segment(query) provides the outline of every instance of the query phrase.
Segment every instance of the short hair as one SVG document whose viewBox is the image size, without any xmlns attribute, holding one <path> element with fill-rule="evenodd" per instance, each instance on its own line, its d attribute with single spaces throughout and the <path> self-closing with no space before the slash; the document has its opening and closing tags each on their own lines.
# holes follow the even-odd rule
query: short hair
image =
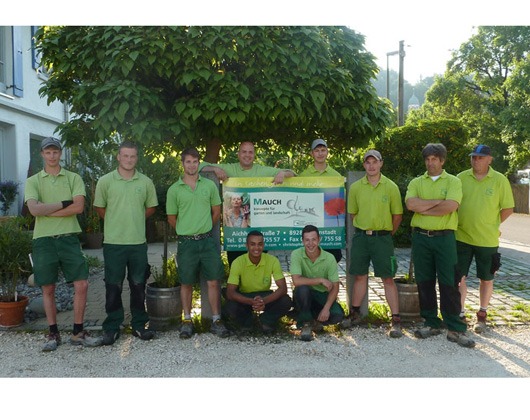
<svg viewBox="0 0 530 420">
<path fill-rule="evenodd" d="M 258 236 L 263 238 L 263 235 L 261 231 L 255 230 L 251 230 L 253 231 L 248 232 L 246 240 L 246 243 L 248 243 L 251 236 Z"/>
<path fill-rule="evenodd" d="M 426 145 L 422 151 L 422 155 L 423 159 L 425 159 L 429 156 L 435 156 L 439 158 L 444 161 L 446 160 L 447 154 L 447 150 L 445 146 L 441 143 L 430 143 Z"/>
<path fill-rule="evenodd" d="M 181 153 L 181 161 L 184 162 L 186 156 L 191 156 L 196 158 L 200 160 L 200 156 L 198 150 L 194 147 L 184 149 Z"/>
<path fill-rule="evenodd" d="M 302 239 L 305 233 L 316 232 L 318 237 L 320 237 L 319 231 L 317 227 L 309 224 L 310 225 L 306 225 L 302 230 Z"/>
<path fill-rule="evenodd" d="M 118 154 L 124 148 L 135 149 L 137 153 L 139 149 L 137 144 L 131 141 L 130 141 L 126 140 L 128 141 L 124 141 L 119 145 L 118 150 Z"/>
</svg>

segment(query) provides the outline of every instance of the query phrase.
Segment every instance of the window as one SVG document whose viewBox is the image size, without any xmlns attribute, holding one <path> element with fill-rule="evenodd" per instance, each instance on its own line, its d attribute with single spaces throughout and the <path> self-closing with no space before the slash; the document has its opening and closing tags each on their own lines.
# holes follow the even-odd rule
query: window
<svg viewBox="0 0 530 420">
<path fill-rule="evenodd" d="M 6 34 L 6 27 L 0 26 L 0 92 L 5 93 L 7 85 L 6 74 L 7 74 L 6 69 L 7 58 L 6 55 L 6 47 L 7 43 Z"/>
</svg>

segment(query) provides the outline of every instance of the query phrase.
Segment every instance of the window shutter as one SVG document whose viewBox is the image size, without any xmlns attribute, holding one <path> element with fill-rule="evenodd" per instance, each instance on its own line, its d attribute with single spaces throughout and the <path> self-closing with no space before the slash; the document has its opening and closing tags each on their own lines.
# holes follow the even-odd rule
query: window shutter
<svg viewBox="0 0 530 420">
<path fill-rule="evenodd" d="M 13 50 L 13 95 L 19 97 L 23 97 L 23 49 L 22 45 L 23 37 L 22 38 L 23 27 L 17 26 L 12 26 Z"/>
</svg>

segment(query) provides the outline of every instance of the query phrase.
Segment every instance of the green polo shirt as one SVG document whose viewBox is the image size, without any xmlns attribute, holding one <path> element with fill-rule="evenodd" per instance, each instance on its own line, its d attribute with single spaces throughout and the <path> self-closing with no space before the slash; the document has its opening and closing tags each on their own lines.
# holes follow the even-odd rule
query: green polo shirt
<svg viewBox="0 0 530 420">
<path fill-rule="evenodd" d="M 80 176 L 63 168 L 62 168 L 57 176 L 50 175 L 43 170 L 27 179 L 25 186 L 25 202 L 31 199 L 47 204 L 70 200 L 77 196 L 85 196 L 85 186 Z M 34 239 L 42 237 L 82 232 L 76 215 L 62 217 L 42 216 L 36 216 L 35 226 L 33 234 Z"/>
<path fill-rule="evenodd" d="M 240 293 L 248 293 L 269 291 L 271 286 L 271 277 L 276 281 L 285 278 L 280 263 L 277 257 L 264 253 L 261 256 L 260 262 L 257 265 L 250 261 L 248 253 L 236 258 L 231 265 L 229 277 L 227 283 L 238 286 Z"/>
<path fill-rule="evenodd" d="M 298 176 L 303 177 L 312 177 L 327 176 L 340 177 L 342 176 L 339 172 L 332 168 L 328 165 L 326 167 L 323 171 L 320 171 L 315 168 L 314 165 L 312 165 L 305 170 Z"/>
<path fill-rule="evenodd" d="M 206 178 L 199 176 L 197 181 L 195 190 L 192 190 L 181 178 L 170 187 L 167 192 L 166 211 L 168 215 L 177 215 L 176 231 L 177 235 L 188 235 L 203 234 L 211 231 L 213 227 L 211 213 L 211 207 L 221 205 L 221 200 L 217 186 L 214 182 Z"/>
<path fill-rule="evenodd" d="M 156 207 L 158 203 L 155 187 L 151 179 L 137 171 L 131 179 L 124 179 L 116 169 L 100 178 L 97 183 L 95 193 L 94 206 L 106 209 L 104 221 L 104 243 L 119 245 L 138 245 L 146 242 L 145 229 L 145 208 Z"/>
<path fill-rule="evenodd" d="M 505 176 L 490 167 L 487 175 L 479 181 L 475 176 L 472 169 L 466 170 L 457 175 L 462 183 L 463 197 L 458 212 L 458 229 L 456 233 L 456 239 L 467 244 L 485 247 L 497 247 L 499 243 L 500 213 L 501 209 L 506 209 L 515 207 L 512 189 L 508 180 Z"/>
<path fill-rule="evenodd" d="M 441 176 L 434 182 L 427 172 L 411 181 L 408 186 L 405 201 L 411 198 L 419 198 L 428 200 L 435 199 L 453 200 L 460 204 L 462 197 L 462 184 L 459 178 L 450 174 L 443 170 Z M 458 217 L 457 210 L 448 214 L 441 216 L 436 216 L 422 215 L 418 213 L 414 213 L 411 222 L 411 227 L 417 227 L 428 230 L 456 230 L 458 226 Z"/>
<path fill-rule="evenodd" d="M 324 278 L 332 282 L 339 282 L 338 266 L 334 256 L 320 247 L 321 253 L 314 263 L 307 255 L 304 247 L 293 250 L 291 256 L 290 271 L 292 275 L 300 275 L 309 278 Z M 310 286 L 315 290 L 321 292 L 328 292 L 325 286 L 320 284 L 315 286 Z"/>
<path fill-rule="evenodd" d="M 226 173 L 228 177 L 273 177 L 277 175 L 283 169 L 264 166 L 254 163 L 250 169 L 243 169 L 239 163 L 231 163 L 215 164 L 206 162 L 202 162 L 199 167 L 200 171 L 206 166 L 214 166 L 223 169 Z"/>
<path fill-rule="evenodd" d="M 403 214 L 403 208 L 400 191 L 397 185 L 387 177 L 381 174 L 380 180 L 375 187 L 369 182 L 367 176 L 365 176 L 351 185 L 349 190 L 347 207 L 348 213 L 356 215 L 352 224 L 358 228 L 364 230 L 384 230 L 393 231 L 392 215 Z"/>
</svg>

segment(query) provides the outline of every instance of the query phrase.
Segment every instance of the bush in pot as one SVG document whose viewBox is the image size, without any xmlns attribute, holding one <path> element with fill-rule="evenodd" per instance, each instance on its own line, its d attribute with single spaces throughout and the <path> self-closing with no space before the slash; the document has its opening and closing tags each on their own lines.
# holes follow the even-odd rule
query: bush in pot
<svg viewBox="0 0 530 420">
<path fill-rule="evenodd" d="M 0 326 L 5 327 L 10 327 L 19 325 L 23 322 L 24 316 L 24 312 L 28 302 L 28 298 L 17 294 L 17 286 L 28 276 L 31 271 L 31 265 L 29 257 L 32 247 L 31 236 L 30 232 L 26 229 L 26 219 L 19 217 L 3 220 L 0 224 Z"/>
<path fill-rule="evenodd" d="M 0 204 L 1 202 L 0 208 L 3 215 L 7 215 L 11 206 L 14 202 L 16 197 L 18 194 L 18 189 L 19 183 L 12 181 L 2 181 L 0 184 Z"/>
<path fill-rule="evenodd" d="M 180 325 L 182 316 L 182 305 L 180 297 L 180 284 L 178 278 L 178 273 L 175 256 L 168 258 L 164 256 L 162 259 L 162 269 L 153 268 L 152 276 L 153 282 L 147 284 L 146 291 L 146 306 L 150 322 L 149 327 L 154 330 L 165 330 L 172 326 L 176 326 Z"/>
</svg>

